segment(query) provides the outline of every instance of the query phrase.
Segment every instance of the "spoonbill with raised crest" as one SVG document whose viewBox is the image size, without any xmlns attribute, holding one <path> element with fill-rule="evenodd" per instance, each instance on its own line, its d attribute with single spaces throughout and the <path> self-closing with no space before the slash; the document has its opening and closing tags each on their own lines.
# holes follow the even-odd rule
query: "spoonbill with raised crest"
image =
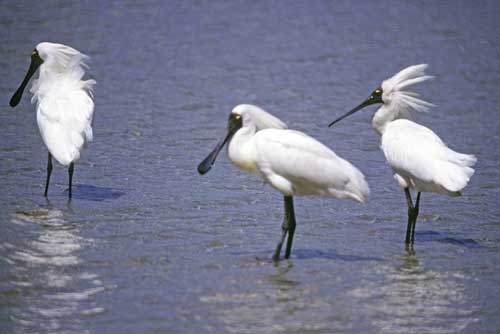
<svg viewBox="0 0 500 334">
<path fill-rule="evenodd" d="M 361 109 L 372 104 L 383 104 L 372 117 L 372 126 L 381 137 L 381 148 L 388 163 L 395 173 L 394 177 L 397 182 L 404 190 L 408 207 L 408 219 L 405 242 L 413 245 L 417 217 L 419 212 L 419 207 L 421 192 L 433 192 L 453 196 L 460 196 L 474 172 L 473 168 L 477 158 L 473 155 L 459 153 L 447 147 L 439 137 L 430 129 L 414 122 L 410 113 L 410 109 L 417 111 L 426 111 L 433 105 L 419 98 L 417 93 L 404 90 L 410 86 L 434 78 L 424 74 L 428 64 L 421 64 L 407 67 L 392 77 L 382 82 L 381 86 L 373 91 L 367 99 L 349 112 L 330 123 L 330 126 Z M 413 203 L 409 189 L 414 189 L 417 193 L 415 205 Z"/>
</svg>

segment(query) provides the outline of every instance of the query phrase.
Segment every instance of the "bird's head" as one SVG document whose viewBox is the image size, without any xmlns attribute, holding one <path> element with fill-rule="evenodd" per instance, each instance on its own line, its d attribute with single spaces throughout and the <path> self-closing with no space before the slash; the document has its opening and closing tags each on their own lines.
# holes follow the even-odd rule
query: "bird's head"
<svg viewBox="0 0 500 334">
<path fill-rule="evenodd" d="M 21 84 L 12 97 L 9 103 L 11 107 L 17 106 L 20 101 L 25 88 L 31 78 L 39 67 L 43 62 L 43 60 L 40 55 L 40 54 L 36 47 L 31 54 L 31 62 L 28 70 Z"/>
<path fill-rule="evenodd" d="M 419 94 L 403 90 L 410 86 L 433 78 L 433 76 L 425 75 L 426 64 L 408 66 L 390 78 L 383 81 L 380 87 L 374 90 L 366 100 L 350 111 L 329 124 L 330 127 L 341 120 L 361 109 L 373 104 L 382 104 L 391 110 L 395 113 L 400 114 L 407 113 L 410 108 L 420 112 L 427 111 L 433 104 L 418 98 Z"/>
<path fill-rule="evenodd" d="M 287 125 L 282 121 L 268 112 L 261 108 L 255 105 L 247 104 L 240 104 L 233 108 L 232 113 L 241 115 L 243 122 L 243 127 L 254 127 L 256 132 L 268 128 L 282 129 L 286 129 Z"/>
<path fill-rule="evenodd" d="M 198 166 L 198 172 L 203 175 L 210 170 L 216 159 L 218 154 L 225 144 L 230 141 L 233 136 L 239 129 L 244 128 L 251 133 L 269 128 L 281 129 L 285 129 L 287 128 L 286 124 L 279 119 L 258 106 L 247 104 L 240 104 L 233 108 L 229 116 L 227 129 L 227 133 L 224 139 L 219 142 L 215 148 Z"/>
<path fill-rule="evenodd" d="M 202 175 L 208 172 L 212 167 L 219 153 L 224 146 L 232 137 L 243 125 L 243 116 L 241 112 L 235 108 L 229 115 L 226 134 L 223 140 L 219 141 L 214 149 L 198 166 L 198 172 Z"/>
<path fill-rule="evenodd" d="M 77 50 L 69 46 L 62 44 L 46 42 L 42 42 L 37 45 L 36 49 L 37 49 L 41 58 L 47 65 L 52 71 L 60 73 L 64 71 L 68 66 L 72 62 L 76 63 L 80 63 L 84 66 L 83 62 L 89 58 Z"/>
<path fill-rule="evenodd" d="M 25 88 L 31 78 L 43 63 L 56 73 L 60 73 L 66 69 L 71 62 L 85 67 L 84 60 L 89 58 L 77 50 L 68 46 L 61 44 L 46 42 L 40 42 L 31 53 L 31 63 L 23 81 L 12 97 L 9 103 L 11 107 L 15 107 L 20 101 Z"/>
</svg>

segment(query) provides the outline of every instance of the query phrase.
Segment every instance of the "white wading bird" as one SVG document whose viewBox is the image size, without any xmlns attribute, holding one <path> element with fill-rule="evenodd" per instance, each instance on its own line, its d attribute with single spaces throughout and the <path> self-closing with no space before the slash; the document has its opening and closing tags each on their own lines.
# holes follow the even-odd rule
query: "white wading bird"
<svg viewBox="0 0 500 334">
<path fill-rule="evenodd" d="M 43 42 L 36 46 L 31 55 L 31 63 L 27 73 L 22 83 L 10 100 L 10 106 L 15 107 L 20 101 L 24 90 L 30 79 L 39 67 L 40 71 L 39 78 L 34 81 L 30 91 L 33 95 L 31 102 L 36 102 L 37 120 L 38 127 L 42 138 L 49 151 L 48 156 L 46 185 L 44 194 L 46 198 L 52 169 L 52 156 L 63 166 L 68 166 L 69 182 L 69 198 L 72 198 L 72 179 L 74 167 L 74 162 L 80 158 L 80 152 L 92 139 L 92 124 L 94 105 L 92 98 L 92 86 L 96 84 L 94 80 L 82 80 L 87 66 L 84 62 L 89 57 L 66 45 Z"/>
<path fill-rule="evenodd" d="M 305 196 L 309 195 L 350 199 L 360 202 L 365 202 L 369 193 L 369 188 L 362 173 L 347 161 L 339 157 L 335 153 L 318 141 L 301 132 L 286 129 L 286 124 L 257 106 L 243 104 L 235 107 L 229 115 L 227 134 L 224 138 L 198 167 L 198 172 L 203 175 L 210 170 L 223 146 L 228 142 L 228 156 L 231 162 L 243 171 L 259 175 L 268 183 L 284 195 L 285 213 L 282 228 L 282 236 L 277 246 L 273 259 L 277 261 L 280 255 L 282 245 L 288 232 L 288 236 L 285 257 L 289 259 L 296 224 L 293 203 L 293 195 Z"/>
<path fill-rule="evenodd" d="M 432 192 L 444 194 L 451 196 L 459 196 L 469 181 L 474 172 L 473 166 L 476 162 L 476 156 L 456 152 L 447 147 L 439 137 L 431 130 L 410 120 L 411 116 L 408 110 L 425 111 L 433 105 L 418 98 L 418 94 L 403 89 L 434 77 L 424 74 L 427 64 L 408 66 L 392 77 L 384 81 L 363 103 L 331 123 L 330 126 L 359 110 L 371 104 L 379 103 L 383 104 L 375 113 L 372 120 L 372 126 L 381 137 L 381 148 L 388 163 L 395 173 L 394 177 L 397 182 L 404 190 L 408 207 L 408 221 L 405 242 L 413 244 L 414 240 L 415 227 L 419 209 L 420 196 L 421 192 Z M 416 202 L 413 206 L 409 188 L 417 191 Z"/>
</svg>

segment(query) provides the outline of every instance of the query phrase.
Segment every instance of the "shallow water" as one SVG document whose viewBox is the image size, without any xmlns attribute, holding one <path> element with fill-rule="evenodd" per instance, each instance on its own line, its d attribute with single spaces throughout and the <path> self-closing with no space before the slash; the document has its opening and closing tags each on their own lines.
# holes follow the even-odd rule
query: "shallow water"
<svg viewBox="0 0 500 334">
<path fill-rule="evenodd" d="M 117 3 L 10 1 L 0 10 L 0 81 L 2 141 L 0 147 L 0 333 L 458 333 L 496 333 L 500 327 L 500 236 L 499 137 L 500 31 L 498 2 L 409 3 L 393 2 L 218 2 L 214 1 Z M 286 121 L 290 127 L 310 133 L 364 171 L 373 193 L 365 205 L 332 199 L 296 198 L 297 230 L 291 259 L 275 265 L 269 261 L 280 233 L 283 197 L 255 177 L 236 170 L 223 155 L 207 176 L 197 176 L 196 167 L 224 133 L 227 115 L 236 103 L 256 103 Z M 407 65 L 427 62 L 436 80 L 420 85 L 419 92 L 438 106 L 418 120 L 434 129 L 453 149 L 478 155 L 477 171 L 462 197 L 452 198 L 423 193 L 414 251 L 404 249 L 406 203 L 378 147 L 379 138 L 370 127 L 371 107 L 329 129 L 326 124 L 362 101 L 381 81 Z M 37 43 L 48 39 L 74 46 L 92 57 L 90 74 L 96 81 L 95 141 L 75 167 L 74 200 L 67 204 L 66 169 L 55 167 L 48 201 L 43 197 L 46 151 L 37 132 L 34 111 L 27 93 L 16 110 L 7 104 L 29 65 L 29 53 Z"/>
</svg>

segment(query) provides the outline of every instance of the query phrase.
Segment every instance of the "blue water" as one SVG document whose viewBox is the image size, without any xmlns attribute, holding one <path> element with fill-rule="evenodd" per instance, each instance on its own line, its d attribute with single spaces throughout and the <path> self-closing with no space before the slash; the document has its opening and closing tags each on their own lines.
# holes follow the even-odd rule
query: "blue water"
<svg viewBox="0 0 500 334">
<path fill-rule="evenodd" d="M 67 2 L 3 1 L 0 13 L 0 128 L 0 333 L 497 333 L 500 326 L 500 167 L 500 125 L 498 110 L 500 103 L 500 4 L 495 1 L 413 2 L 330 1 L 300 2 L 202 1 L 164 2 Z M 228 113 L 237 103 L 255 103 L 287 122 L 290 127 L 312 135 L 358 166 L 365 174 L 373 192 L 365 205 L 332 199 L 295 198 L 295 207 L 298 223 L 291 260 L 274 265 L 270 259 L 280 233 L 283 210 L 282 196 L 256 177 L 237 170 L 222 154 L 210 174 L 198 176 L 196 167 L 224 133 Z M 371 107 L 328 129 L 327 124 L 365 99 L 382 81 L 407 65 L 428 62 L 428 72 L 437 78 L 418 87 L 419 93 L 438 106 L 417 119 L 437 132 L 453 149 L 478 156 L 477 171 L 462 197 L 452 198 L 423 193 L 414 250 L 405 250 L 406 203 L 379 149 L 379 138 L 370 126 Z M 27 93 L 16 110 L 7 103 L 25 74 L 32 49 L 42 40 L 69 44 L 92 57 L 89 75 L 96 79 L 94 141 L 75 167 L 73 201 L 67 203 L 67 171 L 58 165 L 54 168 L 48 201 L 43 196 L 47 155 L 36 126 L 34 108 Z"/>
</svg>

